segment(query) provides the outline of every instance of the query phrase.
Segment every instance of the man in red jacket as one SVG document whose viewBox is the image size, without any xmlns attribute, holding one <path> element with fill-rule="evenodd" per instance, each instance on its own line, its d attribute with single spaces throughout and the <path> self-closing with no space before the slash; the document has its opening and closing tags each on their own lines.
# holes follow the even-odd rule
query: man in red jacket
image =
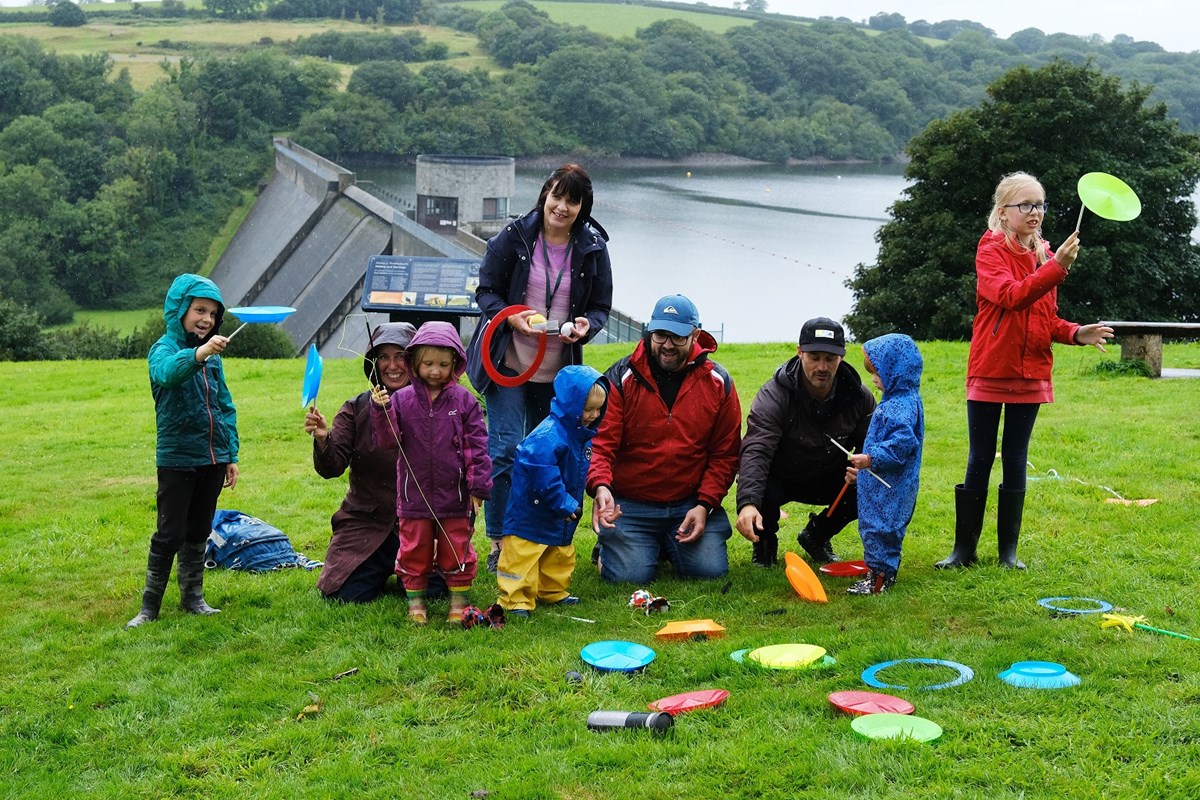
<svg viewBox="0 0 1200 800">
<path fill-rule="evenodd" d="M 708 357 L 718 348 L 715 339 L 701 328 L 696 306 L 683 295 L 669 295 L 657 301 L 644 336 L 631 354 L 615 363 L 606 374 L 611 387 L 606 413 L 594 443 L 586 490 L 594 497 L 593 526 L 598 532 L 598 564 L 602 579 L 645 584 L 654 578 L 661 558 L 669 559 L 679 577 L 713 578 L 728 572 L 726 542 L 733 532 L 721 503 L 736 476 L 740 443 L 741 410 L 730 374 Z"/>
</svg>

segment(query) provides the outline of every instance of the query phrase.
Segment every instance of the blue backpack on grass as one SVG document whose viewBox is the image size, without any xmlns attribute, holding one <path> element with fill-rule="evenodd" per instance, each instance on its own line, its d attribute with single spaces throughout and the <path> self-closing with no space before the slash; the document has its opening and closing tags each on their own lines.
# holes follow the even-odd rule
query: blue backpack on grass
<svg viewBox="0 0 1200 800">
<path fill-rule="evenodd" d="M 263 572 L 294 567 L 301 567 L 310 570 L 323 566 L 323 562 L 313 561 L 294 550 L 286 534 L 261 520 L 235 510 L 219 510 L 215 511 L 212 527 L 205 550 L 205 566 L 210 569 L 219 567 L 250 572 Z"/>
</svg>

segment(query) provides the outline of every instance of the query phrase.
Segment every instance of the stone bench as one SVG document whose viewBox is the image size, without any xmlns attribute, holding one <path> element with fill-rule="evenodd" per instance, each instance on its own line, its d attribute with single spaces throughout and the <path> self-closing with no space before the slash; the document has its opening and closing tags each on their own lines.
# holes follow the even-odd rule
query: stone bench
<svg viewBox="0 0 1200 800">
<path fill-rule="evenodd" d="M 1200 323 L 1151 322 L 1129 321 L 1106 321 L 1099 323 L 1113 328 L 1121 347 L 1121 359 L 1126 360 L 1142 360 L 1148 364 L 1154 377 L 1162 377 L 1162 338 L 1200 339 Z"/>
</svg>

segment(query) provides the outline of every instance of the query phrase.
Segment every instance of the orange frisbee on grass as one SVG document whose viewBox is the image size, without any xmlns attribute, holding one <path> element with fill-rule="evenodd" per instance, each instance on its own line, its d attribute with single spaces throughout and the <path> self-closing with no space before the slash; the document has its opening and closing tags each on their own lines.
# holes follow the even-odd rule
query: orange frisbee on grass
<svg viewBox="0 0 1200 800">
<path fill-rule="evenodd" d="M 808 565 L 796 554 L 789 551 L 785 556 L 785 574 L 792 587 L 801 598 L 818 603 L 828 603 L 828 598 L 823 587 L 816 575 Z"/>
<path fill-rule="evenodd" d="M 726 629 L 711 619 L 701 619 L 699 620 L 691 620 L 673 621 L 667 624 L 656 633 L 656 637 L 664 640 L 720 638 L 724 636 Z"/>
</svg>

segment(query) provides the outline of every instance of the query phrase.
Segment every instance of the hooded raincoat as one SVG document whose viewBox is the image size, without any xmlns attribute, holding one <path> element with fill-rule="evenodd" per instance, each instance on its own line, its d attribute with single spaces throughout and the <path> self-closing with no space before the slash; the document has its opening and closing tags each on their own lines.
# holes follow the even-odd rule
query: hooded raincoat
<svg viewBox="0 0 1200 800">
<path fill-rule="evenodd" d="M 607 399 L 598 419 L 589 426 L 582 425 L 582 416 L 590 390 L 598 383 L 607 390 L 607 381 L 593 367 L 572 365 L 563 368 L 555 378 L 550 414 L 518 447 L 504 529 L 520 538 L 546 545 L 559 546 L 570 544 L 579 521 L 567 519 L 581 510 L 586 479 L 592 452 L 591 439 L 595 436 L 607 405 Z"/>
<path fill-rule="evenodd" d="M 326 479 L 338 478 L 349 470 L 348 490 L 340 507 L 331 518 L 332 537 L 317 587 L 326 597 L 340 591 L 349 576 L 386 542 L 396 528 L 396 464 L 398 452 L 394 438 L 383 445 L 376 444 L 370 416 L 372 403 L 369 389 L 345 402 L 334 419 L 324 448 L 313 441 L 313 464 L 317 474 Z M 384 323 L 376 329 L 364 358 L 364 372 L 371 384 L 381 383 L 374 372 L 376 352 L 380 346 L 390 344 L 406 349 L 416 331 L 411 323 Z M 393 550 L 387 557 L 393 560 L 399 543 L 392 538 Z"/>
<path fill-rule="evenodd" d="M 871 470 L 890 485 L 890 489 L 863 470 L 859 471 L 857 482 L 859 514 L 859 530 L 864 546 L 864 558 L 869 567 L 889 577 L 895 576 L 900 566 L 902 540 L 914 512 L 918 489 L 924 437 L 924 415 L 920 389 L 923 361 L 914 341 L 904 334 L 890 334 L 866 341 L 863 348 L 881 379 L 883 395 L 872 416 L 862 451 L 871 457 Z"/>
<path fill-rule="evenodd" d="M 225 309 L 219 288 L 211 280 L 196 274 L 182 274 L 174 280 L 164 300 L 165 333 L 152 346 L 148 355 L 149 376 L 155 405 L 157 430 L 156 463 L 159 468 L 184 469 L 238 462 L 239 442 L 235 408 L 227 386 L 221 355 L 213 355 L 203 362 L 196 362 L 196 349 L 219 332 Z M 204 339 L 184 331 L 183 320 L 194 298 L 203 298 L 216 302 L 219 306 L 216 323 Z"/>
<path fill-rule="evenodd" d="M 393 394 L 386 414 L 376 403 L 370 405 L 377 447 L 402 448 L 396 467 L 396 505 L 399 518 L 434 519 L 471 516 L 471 497 L 489 499 L 491 492 L 491 464 L 487 448 L 487 433 L 481 406 L 473 394 L 458 382 L 465 369 L 465 352 L 457 330 L 447 322 L 427 322 L 419 328 L 405 353 L 410 375 L 410 385 Z M 448 348 L 454 352 L 454 377 L 431 403 L 427 386 L 418 377 L 413 360 L 423 345 Z"/>
</svg>

